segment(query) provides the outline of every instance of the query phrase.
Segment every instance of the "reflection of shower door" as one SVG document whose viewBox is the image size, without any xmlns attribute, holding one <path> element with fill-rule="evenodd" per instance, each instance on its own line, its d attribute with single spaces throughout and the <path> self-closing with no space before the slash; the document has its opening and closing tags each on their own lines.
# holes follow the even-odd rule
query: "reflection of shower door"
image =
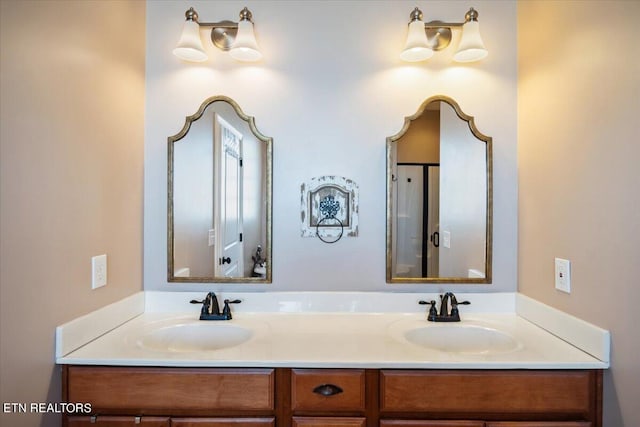
<svg viewBox="0 0 640 427">
<path fill-rule="evenodd" d="M 397 172 L 398 176 L 397 183 L 398 202 L 397 211 L 397 226 L 395 270 L 396 277 L 438 277 L 439 248 L 439 166 L 432 164 L 398 164 Z"/>
<path fill-rule="evenodd" d="M 397 226 L 395 272 L 396 277 L 422 277 L 423 259 L 423 193 L 423 165 L 406 165 L 398 164 L 397 173 L 398 177 L 397 182 Z"/>
<path fill-rule="evenodd" d="M 216 163 L 218 167 L 216 191 L 215 204 L 214 208 L 216 212 L 216 254 L 217 258 L 216 267 L 216 276 L 231 277 L 240 277 L 244 276 L 243 267 L 243 251 L 242 234 L 243 230 L 242 213 L 242 162 L 241 158 L 242 142 L 242 135 L 216 113 L 215 128 L 215 151 Z"/>
<path fill-rule="evenodd" d="M 425 198 L 425 210 L 427 214 L 425 218 L 427 226 L 426 227 L 425 247 L 426 257 L 424 257 L 423 272 L 423 277 L 439 277 L 439 247 L 440 243 L 439 226 L 439 166 L 435 165 L 425 165 L 426 172 L 425 175 Z"/>
</svg>

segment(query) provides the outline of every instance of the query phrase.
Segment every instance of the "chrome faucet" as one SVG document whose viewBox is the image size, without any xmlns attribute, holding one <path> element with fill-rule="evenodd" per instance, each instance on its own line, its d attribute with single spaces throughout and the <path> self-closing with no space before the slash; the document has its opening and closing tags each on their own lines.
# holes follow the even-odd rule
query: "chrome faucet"
<svg viewBox="0 0 640 427">
<path fill-rule="evenodd" d="M 214 292 L 209 292 L 203 301 L 195 300 L 191 300 L 190 304 L 202 304 L 200 320 L 228 320 L 232 319 L 232 316 L 229 304 L 238 304 L 242 302 L 239 299 L 233 300 L 224 299 L 224 307 L 221 313 L 220 310 L 217 298 Z"/>
<path fill-rule="evenodd" d="M 423 300 L 419 301 L 419 304 L 424 305 L 430 305 L 427 320 L 437 322 L 459 322 L 460 320 L 458 305 L 470 305 L 469 301 L 458 302 L 456 297 L 452 292 L 448 292 L 443 295 L 440 295 L 441 304 L 439 314 L 436 308 L 436 301 L 432 300 L 428 302 Z M 449 311 L 449 304 L 451 305 L 451 309 Z"/>
</svg>

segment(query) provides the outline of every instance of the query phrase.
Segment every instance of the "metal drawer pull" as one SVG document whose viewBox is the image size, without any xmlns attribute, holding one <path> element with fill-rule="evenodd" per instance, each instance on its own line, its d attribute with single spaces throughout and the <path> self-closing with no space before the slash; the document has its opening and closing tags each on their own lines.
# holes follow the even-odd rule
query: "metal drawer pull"
<svg viewBox="0 0 640 427">
<path fill-rule="evenodd" d="M 331 396 L 336 395 L 343 392 L 343 389 L 338 386 L 331 384 L 322 384 L 324 385 L 320 385 L 313 389 L 313 392 L 320 395 L 328 397 Z"/>
</svg>

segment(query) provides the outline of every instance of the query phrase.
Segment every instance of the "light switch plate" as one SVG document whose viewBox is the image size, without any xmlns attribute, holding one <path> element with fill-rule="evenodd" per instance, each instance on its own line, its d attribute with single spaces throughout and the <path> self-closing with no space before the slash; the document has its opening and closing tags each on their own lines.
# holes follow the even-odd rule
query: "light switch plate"
<svg viewBox="0 0 640 427">
<path fill-rule="evenodd" d="M 214 246 L 215 244 L 215 229 L 209 229 L 208 232 L 208 246 Z"/>
<path fill-rule="evenodd" d="M 448 231 L 443 231 L 443 244 L 444 248 L 450 248 L 451 246 L 451 233 Z"/>
<path fill-rule="evenodd" d="M 107 254 L 92 257 L 92 289 L 95 289 L 107 285 Z"/>
<path fill-rule="evenodd" d="M 555 288 L 563 292 L 567 293 L 571 293 L 571 274 L 570 261 L 565 259 L 555 258 Z"/>
</svg>

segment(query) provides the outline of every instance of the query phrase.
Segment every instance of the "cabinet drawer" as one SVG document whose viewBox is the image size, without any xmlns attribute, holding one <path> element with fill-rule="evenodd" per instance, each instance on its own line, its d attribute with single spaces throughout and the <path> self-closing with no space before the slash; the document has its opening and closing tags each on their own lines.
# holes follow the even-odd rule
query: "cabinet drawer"
<svg viewBox="0 0 640 427">
<path fill-rule="evenodd" d="M 294 417 L 292 425 L 294 427 L 366 427 L 366 419 L 357 417 Z"/>
<path fill-rule="evenodd" d="M 354 411 L 363 412 L 365 408 L 365 370 L 299 369 L 293 369 L 291 384 L 292 384 L 291 397 L 293 411 L 315 411 L 319 412 L 328 411 Z"/>
<path fill-rule="evenodd" d="M 486 424 L 486 427 L 592 427 L 592 422 L 491 422 Z"/>
<path fill-rule="evenodd" d="M 463 421 L 441 420 L 435 420 L 431 421 L 425 420 L 384 420 L 380 422 L 380 427 L 485 427 L 485 423 L 482 421 Z"/>
<path fill-rule="evenodd" d="M 275 422 L 274 418 L 171 418 L 171 427 L 275 427 Z"/>
<path fill-rule="evenodd" d="M 183 411 L 239 410 L 270 411 L 274 410 L 274 369 L 242 369 L 107 367 L 71 366 L 68 370 L 67 382 L 68 388 L 68 402 L 90 402 L 95 413 L 104 410 L 117 410 L 122 413 L 146 414 L 153 413 L 172 413 Z"/>
<path fill-rule="evenodd" d="M 382 413 L 412 412 L 430 414 L 458 414 L 475 419 L 492 418 L 491 414 L 503 414 L 507 413 L 536 415 L 548 418 L 554 414 L 581 420 L 590 419 L 592 404 L 596 399 L 595 375 L 590 371 L 439 371 L 382 370 L 380 376 L 380 407 Z"/>
<path fill-rule="evenodd" d="M 92 420 L 92 417 L 88 416 L 70 416 L 67 420 L 67 426 L 70 427 L 167 427 L 171 426 L 169 417 L 152 417 L 100 416 Z"/>
</svg>

